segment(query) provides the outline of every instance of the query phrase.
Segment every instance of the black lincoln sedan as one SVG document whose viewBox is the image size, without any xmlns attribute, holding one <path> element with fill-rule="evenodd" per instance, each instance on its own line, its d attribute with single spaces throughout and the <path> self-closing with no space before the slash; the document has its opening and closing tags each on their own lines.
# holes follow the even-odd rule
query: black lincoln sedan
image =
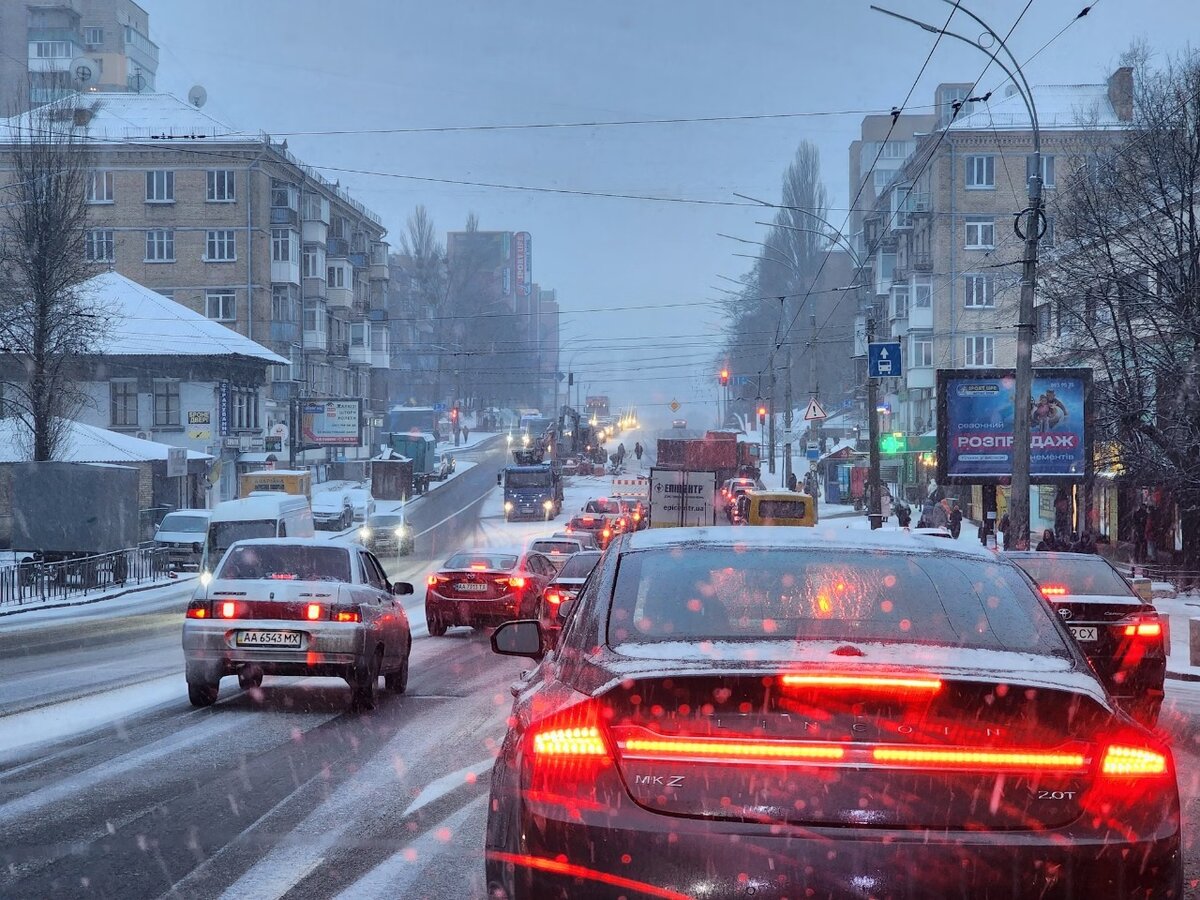
<svg viewBox="0 0 1200 900">
<path fill-rule="evenodd" d="M 904 535 L 812 529 L 657 529 L 619 536 L 576 601 L 556 648 L 547 655 L 538 621 L 508 622 L 493 634 L 493 650 L 542 660 L 519 686 L 505 741 L 493 771 L 486 842 L 486 879 L 493 897 L 1084 898 L 1181 897 L 1180 804 L 1171 751 L 1115 705 L 1062 623 L 1010 561 L 987 552 Z"/>
</svg>

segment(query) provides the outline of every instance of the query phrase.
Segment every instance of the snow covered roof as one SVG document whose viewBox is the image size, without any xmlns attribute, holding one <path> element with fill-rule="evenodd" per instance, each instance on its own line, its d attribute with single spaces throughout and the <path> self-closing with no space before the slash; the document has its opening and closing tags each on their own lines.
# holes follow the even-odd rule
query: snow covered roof
<svg viewBox="0 0 1200 900">
<path fill-rule="evenodd" d="M 71 111 L 71 115 L 62 119 L 64 124 L 83 124 L 83 128 L 77 132 L 91 141 L 112 141 L 145 140 L 186 142 L 192 146 L 200 139 L 218 139 L 223 142 L 262 143 L 263 135 L 243 132 L 230 126 L 180 98 L 168 93 L 89 92 L 74 95 L 41 108 L 53 118 L 57 109 Z M 0 138 L 9 139 L 28 133 L 30 126 L 28 114 L 0 120 Z M 73 112 L 76 108 L 90 111 L 85 124 L 76 118 Z"/>
<path fill-rule="evenodd" d="M 107 272 L 95 276 L 82 284 L 83 297 L 116 317 L 110 332 L 94 349 L 95 353 L 114 356 L 238 356 L 275 364 L 288 364 L 288 360 L 238 333 L 116 272 Z"/>
<path fill-rule="evenodd" d="M 170 446 L 74 421 L 67 423 L 63 450 L 56 461 L 69 462 L 134 463 L 167 459 Z M 0 419 L 0 463 L 25 462 L 29 460 L 30 434 L 16 418 Z M 190 460 L 211 460 L 212 456 L 188 449 L 186 457 Z"/>
<path fill-rule="evenodd" d="M 1036 85 L 1032 89 L 1040 130 L 1120 129 L 1129 127 L 1129 123 L 1119 118 L 1110 100 L 1107 84 L 1078 84 L 1074 85 Z M 958 118 L 947 127 L 951 131 L 986 130 L 1029 130 L 1032 124 L 1021 96 L 1010 87 L 1010 95 L 994 98 L 987 104 L 975 103 L 971 114 Z"/>
<path fill-rule="evenodd" d="M 833 446 L 831 450 L 822 455 L 821 459 L 825 459 L 842 451 L 848 448 L 852 450 L 856 449 L 858 443 L 854 440 L 841 440 Z"/>
</svg>

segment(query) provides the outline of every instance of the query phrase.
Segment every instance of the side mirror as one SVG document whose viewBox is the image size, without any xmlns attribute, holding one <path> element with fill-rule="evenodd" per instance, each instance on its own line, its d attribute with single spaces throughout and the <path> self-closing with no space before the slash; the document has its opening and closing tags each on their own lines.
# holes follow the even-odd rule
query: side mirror
<svg viewBox="0 0 1200 900">
<path fill-rule="evenodd" d="M 503 484 L 503 472 L 498 472 L 496 480 L 497 485 L 502 486 Z"/>
<path fill-rule="evenodd" d="M 540 623 L 535 619 L 509 621 L 503 624 L 494 631 L 491 637 L 492 650 L 497 654 L 532 658 L 540 661 L 544 655 L 544 643 Z"/>
<path fill-rule="evenodd" d="M 414 589 L 412 584 L 408 582 L 393 582 L 391 588 L 393 595 L 401 596 L 402 595 L 410 595 L 414 593 Z"/>
<path fill-rule="evenodd" d="M 577 602 L 577 598 L 573 598 L 563 602 L 559 606 L 557 614 L 557 619 L 559 623 L 565 625 L 572 613 Z"/>
</svg>

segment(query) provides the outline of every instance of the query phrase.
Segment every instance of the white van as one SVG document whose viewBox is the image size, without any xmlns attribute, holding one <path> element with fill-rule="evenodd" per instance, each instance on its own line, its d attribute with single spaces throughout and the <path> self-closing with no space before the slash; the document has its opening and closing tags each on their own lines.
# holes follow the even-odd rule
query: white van
<svg viewBox="0 0 1200 900">
<path fill-rule="evenodd" d="M 314 537 L 315 532 L 312 512 L 307 497 L 271 492 L 253 492 L 247 497 L 220 503 L 212 511 L 205 544 L 202 571 L 211 572 L 229 547 L 238 540 L 254 538 L 295 537 Z"/>
</svg>

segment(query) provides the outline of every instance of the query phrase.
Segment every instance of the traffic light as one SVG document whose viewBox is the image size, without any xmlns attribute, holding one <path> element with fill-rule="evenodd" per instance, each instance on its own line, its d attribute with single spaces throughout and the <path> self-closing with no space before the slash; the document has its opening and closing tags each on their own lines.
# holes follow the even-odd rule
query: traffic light
<svg viewBox="0 0 1200 900">
<path fill-rule="evenodd" d="M 765 423 L 765 418 L 767 414 L 767 408 L 761 404 L 758 408 L 757 413 L 759 418 L 760 424 Z"/>
<path fill-rule="evenodd" d="M 450 419 L 452 424 L 457 425 L 459 417 L 459 411 L 457 407 L 451 409 L 450 414 Z"/>
<path fill-rule="evenodd" d="M 721 369 L 719 376 L 719 382 L 721 386 L 727 386 L 729 383 L 729 373 L 727 369 Z"/>
</svg>

